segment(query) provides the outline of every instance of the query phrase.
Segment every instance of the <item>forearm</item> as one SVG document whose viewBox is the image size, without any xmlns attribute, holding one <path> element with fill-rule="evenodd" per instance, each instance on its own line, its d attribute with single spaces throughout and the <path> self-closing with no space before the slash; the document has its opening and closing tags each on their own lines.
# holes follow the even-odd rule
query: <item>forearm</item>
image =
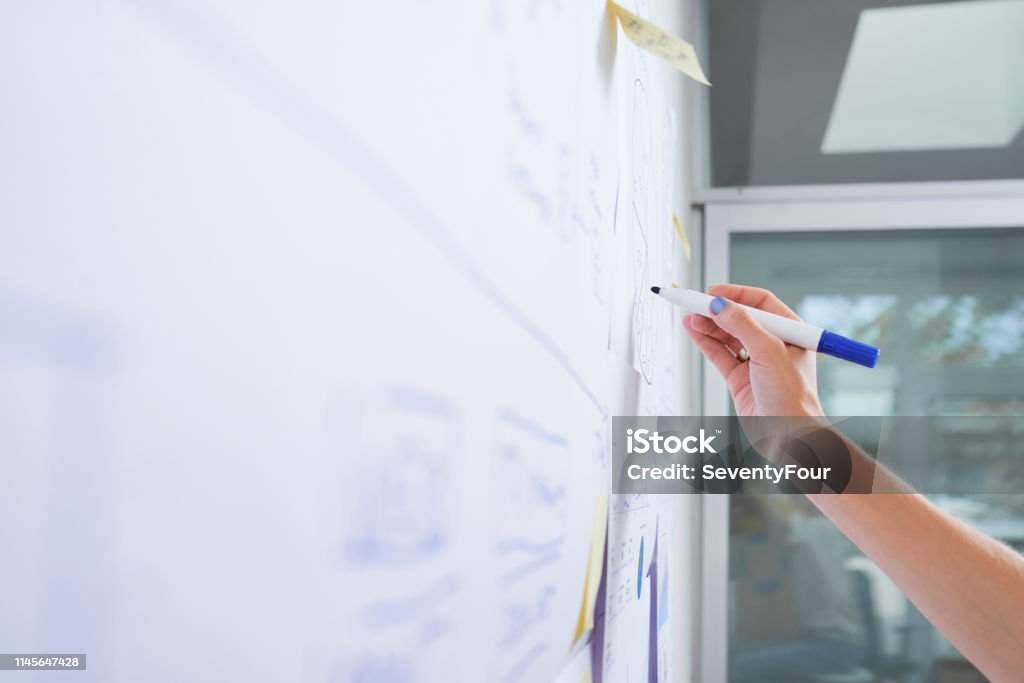
<svg viewBox="0 0 1024 683">
<path fill-rule="evenodd" d="M 728 299 L 796 320 L 800 319 L 769 291 L 734 285 L 719 285 L 708 290 L 717 297 L 709 318 L 687 317 L 687 332 L 726 381 L 746 435 L 757 451 L 771 462 L 835 467 L 824 483 L 808 482 L 803 489 L 815 505 L 883 570 L 931 622 L 982 671 L 994 681 L 1020 680 L 1024 667 L 1024 560 L 1013 551 L 933 506 L 836 431 L 832 433 L 816 399 L 815 354 L 783 343 L 760 326 L 743 306 L 730 306 Z M 743 347 L 751 354 L 748 363 L 737 359 L 736 350 Z M 790 416 L 786 422 L 769 425 L 770 416 Z M 820 494 L 827 488 L 841 493 Z"/>
<path fill-rule="evenodd" d="M 994 682 L 1018 680 L 1024 668 L 1024 560 L 1015 552 L 939 509 L 921 495 L 912 493 L 810 495 L 811 501 L 894 581 L 929 621 L 966 657 Z M 898 480 L 880 467 L 876 477 L 890 480 L 878 482 L 888 490 L 899 487 Z"/>
</svg>

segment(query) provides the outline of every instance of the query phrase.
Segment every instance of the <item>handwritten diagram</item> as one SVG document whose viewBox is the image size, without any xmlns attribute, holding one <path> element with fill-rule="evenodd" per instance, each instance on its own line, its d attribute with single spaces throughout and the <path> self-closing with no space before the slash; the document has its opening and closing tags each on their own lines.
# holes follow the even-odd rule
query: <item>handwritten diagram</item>
<svg viewBox="0 0 1024 683">
<path fill-rule="evenodd" d="M 436 556 L 443 551 L 448 541 L 451 518 L 447 493 L 455 484 L 451 464 L 458 455 L 458 423 L 455 407 L 444 398 L 407 387 L 394 387 L 384 401 L 381 414 L 369 422 L 361 449 L 374 455 L 362 470 L 350 516 L 349 534 L 343 544 L 343 557 L 348 563 L 364 565 L 404 566 Z"/>
<path fill-rule="evenodd" d="M 548 622 L 551 601 L 558 592 L 557 584 L 551 581 L 552 567 L 562 559 L 566 537 L 567 492 L 566 483 L 569 479 L 569 442 L 565 437 L 510 409 L 501 409 L 496 420 L 496 453 L 493 459 L 492 482 L 496 543 L 501 591 L 499 611 L 502 621 L 499 627 L 499 668 L 501 679 L 507 683 L 528 679 L 532 663 L 551 646 L 552 638 Z"/>
<path fill-rule="evenodd" d="M 650 384 L 653 378 L 654 344 L 649 311 L 650 269 L 650 258 L 647 234 L 650 227 L 651 184 L 650 180 L 652 161 L 652 132 L 646 88 L 639 78 L 634 81 L 631 146 L 632 153 L 631 174 L 631 201 L 634 223 L 633 250 L 633 272 L 634 290 L 633 313 L 634 349 L 638 366 L 646 382 Z"/>
</svg>

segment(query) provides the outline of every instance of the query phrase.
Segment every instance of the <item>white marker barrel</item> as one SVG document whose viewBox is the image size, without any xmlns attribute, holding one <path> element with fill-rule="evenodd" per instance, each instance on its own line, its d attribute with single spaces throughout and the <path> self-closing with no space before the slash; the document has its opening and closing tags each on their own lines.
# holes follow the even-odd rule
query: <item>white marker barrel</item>
<svg viewBox="0 0 1024 683">
<path fill-rule="evenodd" d="M 817 352 L 824 328 L 819 327 L 730 301 L 729 305 L 743 307 L 769 332 L 787 343 Z M 669 289 L 661 288 L 659 294 L 676 305 L 692 313 L 711 318 L 714 317 L 710 310 L 710 305 L 714 297 L 708 294 L 692 290 Z"/>
</svg>

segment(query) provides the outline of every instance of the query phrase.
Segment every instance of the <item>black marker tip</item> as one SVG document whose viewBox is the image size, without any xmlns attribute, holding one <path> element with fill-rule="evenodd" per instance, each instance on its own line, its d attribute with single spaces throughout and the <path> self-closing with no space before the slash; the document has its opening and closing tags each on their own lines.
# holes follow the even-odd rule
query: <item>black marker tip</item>
<svg viewBox="0 0 1024 683">
<path fill-rule="evenodd" d="M 659 295 L 661 288 L 657 286 L 652 286 L 651 289 L 652 292 Z"/>
</svg>

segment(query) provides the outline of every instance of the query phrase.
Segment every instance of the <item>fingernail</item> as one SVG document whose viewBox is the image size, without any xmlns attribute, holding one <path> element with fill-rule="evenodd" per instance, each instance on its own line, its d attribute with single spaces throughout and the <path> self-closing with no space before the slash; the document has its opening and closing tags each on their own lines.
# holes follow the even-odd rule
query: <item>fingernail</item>
<svg viewBox="0 0 1024 683">
<path fill-rule="evenodd" d="M 709 305 L 710 309 L 713 314 L 717 315 L 729 305 L 729 301 L 722 297 L 718 296 L 713 299 Z"/>
</svg>

